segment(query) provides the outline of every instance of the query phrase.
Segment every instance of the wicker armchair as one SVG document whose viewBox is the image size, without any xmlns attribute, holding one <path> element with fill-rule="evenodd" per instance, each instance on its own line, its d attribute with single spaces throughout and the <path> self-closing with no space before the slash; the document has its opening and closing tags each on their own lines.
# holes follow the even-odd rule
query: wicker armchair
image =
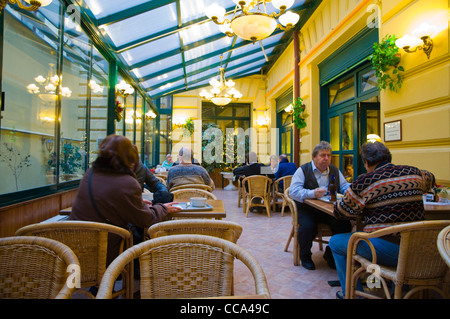
<svg viewBox="0 0 450 319">
<path fill-rule="evenodd" d="M 238 207 L 241 207 L 241 201 L 243 201 L 243 193 L 242 180 L 246 177 L 242 175 L 238 177 Z M 245 214 L 245 211 L 244 212 Z"/>
<path fill-rule="evenodd" d="M 255 175 L 246 177 L 242 180 L 243 202 L 243 210 L 248 218 L 248 214 L 251 207 L 265 207 L 269 218 L 270 218 L 270 187 L 272 183 L 272 180 L 266 176 L 262 175 Z M 262 199 L 263 203 L 253 203 L 253 200 L 256 198 Z"/>
<path fill-rule="evenodd" d="M 50 239 L 31 236 L 18 236 L 10 237 L 0 238 L 0 299 L 70 299 L 75 288 L 76 281 L 71 281 L 72 271 L 79 270 L 80 265 L 78 259 L 72 250 L 65 245 L 57 241 Z"/>
<path fill-rule="evenodd" d="M 199 189 L 211 192 L 213 191 L 213 188 L 211 186 L 204 184 L 183 184 L 185 185 L 180 185 L 172 187 L 170 190 L 170 192 L 172 192 L 181 189 L 187 189 L 185 188 L 192 189 Z"/>
<path fill-rule="evenodd" d="M 450 266 L 450 226 L 448 226 L 441 231 L 438 236 L 437 244 L 439 252 L 444 260 L 448 266 L 449 268 Z"/>
<path fill-rule="evenodd" d="M 371 233 L 356 232 L 350 238 L 348 245 L 347 260 L 346 291 L 345 295 L 346 299 L 353 299 L 357 296 L 362 296 L 368 298 L 375 299 L 379 297 L 368 293 L 356 290 L 357 281 L 360 275 L 366 273 L 369 266 L 377 263 L 377 257 L 369 239 L 399 233 L 401 237 L 400 243 L 398 263 L 396 268 L 379 265 L 379 279 L 383 288 L 386 298 L 390 299 L 389 287 L 386 282 L 386 279 L 391 281 L 395 284 L 394 299 L 401 299 L 402 298 L 407 299 L 419 291 L 424 290 L 433 290 L 441 294 L 444 298 L 448 298 L 447 293 L 437 287 L 444 282 L 448 267 L 442 259 L 437 249 L 436 240 L 440 231 L 450 224 L 449 220 L 443 221 L 425 221 L 409 223 L 385 228 Z M 356 253 L 357 244 L 361 241 L 367 242 L 371 249 L 373 255 L 372 260 L 367 260 Z M 411 285 L 412 289 L 402 296 L 404 285 Z"/>
<path fill-rule="evenodd" d="M 217 197 L 212 193 L 208 191 L 201 189 L 190 188 L 186 188 L 184 189 L 180 189 L 173 191 L 171 189 L 171 193 L 173 193 L 174 197 L 173 201 L 189 201 L 191 197 L 204 197 L 207 199 L 213 200 L 217 200 Z"/>
<path fill-rule="evenodd" d="M 115 280 L 125 265 L 135 258 L 139 258 L 141 270 L 140 292 L 142 298 L 201 298 L 231 296 L 233 277 L 233 265 L 235 257 L 244 263 L 248 268 L 254 279 L 256 295 L 270 299 L 270 295 L 265 275 L 259 264 L 248 252 L 232 242 L 216 237 L 201 235 L 172 235 L 149 240 L 135 246 L 122 253 L 107 269 L 101 283 L 97 298 L 102 299 L 108 299 L 112 297 L 111 293 Z"/>
<path fill-rule="evenodd" d="M 80 262 L 81 268 L 81 288 L 96 286 L 98 287 L 106 268 L 107 260 L 108 234 L 114 234 L 121 238 L 119 253 L 132 246 L 132 237 L 129 231 L 119 227 L 103 223 L 80 221 L 61 221 L 63 222 L 43 223 L 30 225 L 23 227 L 16 232 L 16 236 L 36 236 L 50 238 L 61 242 L 70 247 L 77 256 Z M 131 296 L 133 291 L 133 281 L 132 265 L 128 265 L 126 271 L 123 275 L 123 288 L 115 293 L 115 296 L 123 294 L 127 296 Z M 92 298 L 96 298 L 90 292 L 84 289 L 78 289 L 77 292 L 80 292 Z"/>
<path fill-rule="evenodd" d="M 152 225 L 148 230 L 148 234 L 150 238 L 154 238 L 171 235 L 186 234 L 196 234 L 212 236 L 224 239 L 236 243 L 242 232 L 242 226 L 234 222 L 218 220 L 196 219 L 186 219 L 184 220 L 178 220 L 162 222 Z"/>
<path fill-rule="evenodd" d="M 278 204 L 282 204 L 281 216 L 284 216 L 284 210 L 287 204 L 287 202 L 284 194 L 284 190 L 290 187 L 291 181 L 293 175 L 289 175 L 281 177 L 273 182 L 273 191 L 272 202 L 273 208 L 272 206 L 273 211 L 276 211 L 276 205 Z M 283 182 L 283 189 L 281 189 L 279 185 L 282 180 Z M 282 199 L 282 203 L 278 202 L 278 198 Z"/>
<path fill-rule="evenodd" d="M 284 251 L 287 252 L 290 244 L 291 239 L 293 238 L 293 262 L 295 266 L 300 266 L 300 258 L 299 254 L 300 250 L 300 247 L 298 243 L 298 230 L 299 226 L 298 221 L 298 215 L 297 206 L 295 202 L 289 195 L 289 188 L 287 188 L 284 193 L 286 201 L 289 206 L 292 216 L 292 228 L 287 242 Z M 317 226 L 317 233 L 316 237 L 314 241 L 319 242 L 319 248 L 322 252 L 323 248 L 323 244 L 327 244 L 329 242 L 322 238 L 332 236 L 332 232 L 330 227 L 328 225 L 319 223 Z"/>
</svg>

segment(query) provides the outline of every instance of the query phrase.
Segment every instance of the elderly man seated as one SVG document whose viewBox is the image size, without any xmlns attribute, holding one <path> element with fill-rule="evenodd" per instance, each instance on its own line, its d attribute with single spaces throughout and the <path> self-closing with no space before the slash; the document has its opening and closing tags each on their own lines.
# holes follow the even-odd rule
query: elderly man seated
<svg viewBox="0 0 450 319">
<path fill-rule="evenodd" d="M 202 166 L 198 165 L 192 164 L 193 156 L 192 150 L 188 147 L 182 147 L 179 152 L 179 156 L 180 164 L 172 167 L 168 172 L 166 183 L 169 190 L 174 187 L 186 184 L 204 184 L 209 186 L 214 189 L 215 187 L 213 180 L 210 177 L 208 173 Z"/>
</svg>

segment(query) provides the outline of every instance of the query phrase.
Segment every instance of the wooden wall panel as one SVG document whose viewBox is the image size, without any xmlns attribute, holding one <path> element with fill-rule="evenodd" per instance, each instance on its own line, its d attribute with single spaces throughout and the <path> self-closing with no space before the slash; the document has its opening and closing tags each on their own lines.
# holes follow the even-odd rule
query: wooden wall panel
<svg viewBox="0 0 450 319">
<path fill-rule="evenodd" d="M 20 203 L 0 208 L 0 237 L 14 236 L 17 229 L 30 224 L 37 223 L 57 215 L 61 209 L 72 206 L 73 201 L 77 193 L 77 189 L 67 191 L 43 197 Z"/>
</svg>

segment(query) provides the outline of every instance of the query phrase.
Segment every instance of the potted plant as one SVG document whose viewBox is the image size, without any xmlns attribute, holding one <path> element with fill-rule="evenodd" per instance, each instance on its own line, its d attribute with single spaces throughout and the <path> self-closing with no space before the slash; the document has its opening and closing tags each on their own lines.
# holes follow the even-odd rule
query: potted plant
<svg viewBox="0 0 450 319">
<path fill-rule="evenodd" d="M 294 124 L 297 129 L 302 129 L 306 127 L 307 125 L 305 118 L 308 116 L 305 112 L 305 104 L 304 106 L 303 101 L 304 100 L 299 97 L 294 101 L 293 106 L 293 118 Z"/>
<path fill-rule="evenodd" d="M 374 51 L 370 58 L 378 83 L 378 89 L 383 90 L 387 89 L 397 93 L 402 86 L 403 81 L 402 72 L 405 71 L 403 67 L 399 65 L 401 57 L 399 49 L 394 42 L 398 39 L 393 35 L 386 35 L 380 43 L 374 43 L 373 47 Z"/>
<path fill-rule="evenodd" d="M 80 147 L 75 145 L 69 142 L 64 142 L 61 152 L 61 170 L 63 174 L 63 178 L 66 180 L 69 180 L 71 175 L 75 174 L 83 165 L 82 162 L 82 156 L 80 153 Z"/>
</svg>

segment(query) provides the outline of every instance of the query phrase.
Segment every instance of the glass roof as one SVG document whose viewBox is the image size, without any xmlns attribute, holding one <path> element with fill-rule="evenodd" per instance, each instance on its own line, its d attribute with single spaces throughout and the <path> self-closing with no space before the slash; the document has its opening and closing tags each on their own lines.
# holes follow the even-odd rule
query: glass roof
<svg viewBox="0 0 450 319">
<path fill-rule="evenodd" d="M 218 26 L 204 14 L 205 8 L 214 3 L 224 7 L 227 13 L 226 18 L 231 19 L 236 8 L 234 0 L 82 0 L 65 0 L 73 4 L 81 11 L 81 17 L 92 30 L 98 29 L 97 36 L 119 61 L 119 67 L 134 81 L 133 85 L 139 85 L 148 95 L 150 99 L 154 99 L 188 90 L 209 86 L 210 79 L 217 76 L 220 63 L 225 67 L 225 76 L 227 80 L 255 74 L 266 74 L 292 39 L 293 30 L 285 31 L 277 29 L 267 38 L 254 44 L 235 36 L 229 37 L 220 31 Z M 300 19 L 295 28 L 299 30 L 322 0 L 295 0 L 293 6 L 288 10 L 300 14 Z M 57 21 L 57 16 L 44 7 L 38 10 L 46 14 L 47 18 Z M 277 12 L 271 4 L 267 3 L 267 13 Z M 236 14 L 240 14 L 239 8 Z"/>
</svg>

